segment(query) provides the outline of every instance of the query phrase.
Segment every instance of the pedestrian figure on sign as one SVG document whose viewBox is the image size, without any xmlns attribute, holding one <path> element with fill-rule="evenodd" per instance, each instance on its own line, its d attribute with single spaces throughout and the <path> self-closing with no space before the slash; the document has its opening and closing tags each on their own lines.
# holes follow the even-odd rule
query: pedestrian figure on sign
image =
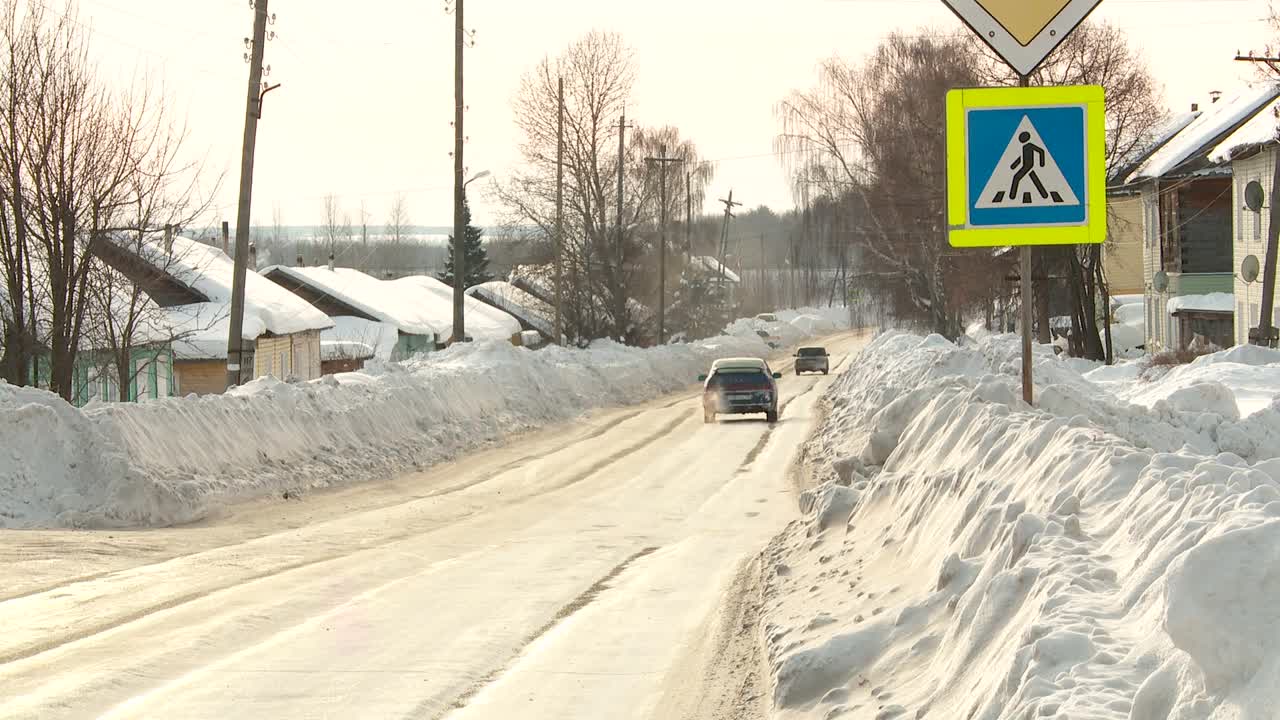
<svg viewBox="0 0 1280 720">
<path fill-rule="evenodd" d="M 1034 168 L 1044 167 L 1046 155 L 1044 149 L 1031 142 L 1031 133 L 1023 131 L 1018 137 L 1019 141 L 1023 144 L 1021 158 L 1012 163 L 1011 168 L 1017 171 L 1013 179 L 1009 195 L 1010 199 L 1017 198 L 1019 186 L 1023 180 L 1030 177 L 1041 197 L 1047 199 L 1049 195 Z M 1029 192 L 1022 202 L 1030 203 L 1030 195 Z"/>
</svg>

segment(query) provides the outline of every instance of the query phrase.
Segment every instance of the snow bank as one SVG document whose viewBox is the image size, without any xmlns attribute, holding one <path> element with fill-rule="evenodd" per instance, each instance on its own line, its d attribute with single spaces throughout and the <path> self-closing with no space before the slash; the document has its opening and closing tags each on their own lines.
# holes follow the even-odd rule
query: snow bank
<svg viewBox="0 0 1280 720">
<path fill-rule="evenodd" d="M 819 486 L 801 498 L 806 517 L 795 522 L 764 551 L 763 639 L 770 665 L 774 711 L 779 718 L 967 718 L 995 720 L 1047 717 L 1130 720 L 1271 718 L 1280 700 L 1280 402 L 1240 420 L 1227 385 L 1203 383 L 1182 387 L 1149 409 L 1128 404 L 1077 371 L 1087 364 L 1066 363 L 1036 348 L 1037 408 L 1024 405 L 1016 378 L 1017 338 L 999 335 L 961 349 L 941 338 L 889 333 L 874 341 L 830 390 L 828 418 L 803 451 Z M 1089 370 L 1089 377 L 1139 385 L 1136 365 Z M 1198 365 L 1250 367 L 1217 359 Z"/>
<path fill-rule="evenodd" d="M 643 350 L 600 340 L 584 350 L 553 347 L 535 351 L 500 341 L 462 344 L 402 363 L 373 362 L 365 370 L 305 383 L 287 383 L 266 377 L 220 396 L 169 398 L 137 404 L 111 404 L 76 410 L 49 393 L 0 385 L 0 527 L 95 526 L 139 526 L 181 523 L 204 517 L 221 504 L 281 493 L 387 477 L 436 463 L 510 435 L 568 419 L 595 408 L 642 402 L 690 386 L 716 357 L 764 356 L 772 351 L 757 337 L 725 337 Z"/>
<path fill-rule="evenodd" d="M 759 332 L 764 331 L 774 338 L 780 338 L 774 342 L 781 345 L 792 345 L 800 342 L 809 337 L 826 333 L 849 327 L 850 316 L 848 308 L 838 306 L 821 308 L 811 307 L 778 311 L 774 313 L 779 322 L 767 322 L 753 318 L 745 318 L 734 321 L 723 330 L 725 335 L 748 338 L 760 337 Z"/>
</svg>

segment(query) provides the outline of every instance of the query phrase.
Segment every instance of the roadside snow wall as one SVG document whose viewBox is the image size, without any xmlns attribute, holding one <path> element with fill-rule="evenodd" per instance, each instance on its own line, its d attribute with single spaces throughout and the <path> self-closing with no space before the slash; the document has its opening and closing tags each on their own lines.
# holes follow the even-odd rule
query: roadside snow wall
<svg viewBox="0 0 1280 720">
<path fill-rule="evenodd" d="M 500 342 L 466 344 L 401 363 L 374 363 L 363 372 L 331 376 L 309 383 L 285 383 L 267 377 L 220 396 L 170 398 L 130 404 L 100 404 L 78 411 L 50 393 L 0 384 L 0 528 L 157 526 L 195 521 L 226 503 L 388 477 L 426 467 L 517 433 L 574 418 L 591 409 L 638 403 L 691 386 L 715 358 L 734 356 L 764 357 L 772 352 L 758 337 L 726 337 L 641 350 L 602 340 L 583 350 L 552 347 L 535 351 Z"/>
<path fill-rule="evenodd" d="M 889 333 L 873 342 L 829 392 L 829 417 L 804 452 L 822 483 L 802 496 L 804 515 L 764 551 L 763 641 L 771 668 L 773 708 L 778 718 L 951 718 L 1001 720 L 1046 717 L 1094 720 L 1263 720 L 1280 704 L 1280 402 L 1240 419 L 1230 387 L 1218 382 L 1190 385 L 1147 409 L 1117 399 L 1043 348 L 1036 348 L 1037 408 L 1023 405 L 1017 379 L 1018 340 L 1001 335 L 961 349 L 941 338 Z"/>
</svg>

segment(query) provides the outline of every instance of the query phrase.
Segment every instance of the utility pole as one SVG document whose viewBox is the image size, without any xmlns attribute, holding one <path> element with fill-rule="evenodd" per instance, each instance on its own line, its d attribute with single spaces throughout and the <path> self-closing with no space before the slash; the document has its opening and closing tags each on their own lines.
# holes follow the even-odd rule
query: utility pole
<svg viewBox="0 0 1280 720">
<path fill-rule="evenodd" d="M 229 253 L 230 249 L 229 240 L 229 221 L 222 221 L 221 225 L 222 247 L 224 253 Z"/>
<path fill-rule="evenodd" d="M 684 162 L 679 158 L 672 158 L 666 157 L 666 145 L 661 145 L 660 150 L 660 156 L 647 158 L 648 162 L 657 164 L 660 169 L 660 237 L 659 260 L 659 304 L 657 345 L 665 344 L 665 306 L 667 223 L 667 199 L 666 168 L 668 164 Z"/>
<path fill-rule="evenodd" d="M 1260 314 L 1256 331 L 1250 333 L 1250 343 L 1272 348 L 1275 343 L 1276 330 L 1274 322 L 1274 308 L 1278 255 L 1280 255 L 1280 148 L 1274 150 L 1276 157 L 1270 203 L 1268 230 L 1268 241 L 1265 257 Z M 1273 75 L 1280 76 L 1280 57 L 1260 57 L 1239 55 L 1234 59 L 1244 62 L 1263 63 L 1270 69 Z"/>
<path fill-rule="evenodd" d="M 563 186 L 564 152 L 564 81 L 561 77 L 558 82 L 557 179 L 556 191 L 555 268 L 555 313 L 554 320 L 555 344 L 563 344 Z"/>
<path fill-rule="evenodd" d="M 725 205 L 724 217 L 722 225 L 722 231 L 720 239 L 717 261 L 718 282 L 722 290 L 725 278 L 724 271 L 725 256 L 727 252 L 728 238 L 728 229 L 730 219 L 734 217 L 733 208 L 742 205 L 742 203 L 733 201 L 733 189 L 731 188 L 728 198 L 718 200 Z"/>
<path fill-rule="evenodd" d="M 368 240 L 367 224 L 368 214 L 366 208 L 366 202 L 362 199 L 361 204 L 362 234 L 362 246 L 367 248 Z"/>
<path fill-rule="evenodd" d="M 242 336 L 250 225 L 253 173 L 257 125 L 261 114 L 263 61 L 268 20 L 268 0 L 257 0 L 254 4 L 255 15 L 253 35 L 249 55 L 250 68 L 246 104 L 246 113 L 242 149 L 242 162 L 238 203 L 231 311 L 228 343 L 226 384 L 228 388 L 240 383 L 243 354 Z"/>
<path fill-rule="evenodd" d="M 760 276 L 760 306 L 766 311 L 768 303 L 766 284 L 767 284 L 766 275 L 766 252 L 765 235 L 763 232 L 760 237 L 760 248 L 761 252 L 760 257 L 759 278 Z"/>
<path fill-rule="evenodd" d="M 686 215 L 685 238 L 685 264 L 687 265 L 691 262 L 692 239 L 692 205 L 691 182 L 691 171 L 686 170 Z"/>
<path fill-rule="evenodd" d="M 464 51 L 468 40 L 464 22 L 464 0 L 453 0 L 455 16 L 455 116 L 454 121 L 455 137 L 453 158 L 454 162 L 454 235 L 453 239 L 454 261 L 453 324 L 453 342 L 466 342 L 464 309 L 466 268 L 464 208 L 465 199 L 464 176 L 464 111 Z"/>
<path fill-rule="evenodd" d="M 624 231 L 624 174 L 626 161 L 625 154 L 625 138 L 627 126 L 625 112 L 620 114 L 618 129 L 619 133 L 617 179 L 616 216 L 616 275 L 617 293 L 615 314 L 617 339 L 622 343 L 625 338 L 625 324 L 627 295 L 624 270 L 625 262 Z"/>
</svg>

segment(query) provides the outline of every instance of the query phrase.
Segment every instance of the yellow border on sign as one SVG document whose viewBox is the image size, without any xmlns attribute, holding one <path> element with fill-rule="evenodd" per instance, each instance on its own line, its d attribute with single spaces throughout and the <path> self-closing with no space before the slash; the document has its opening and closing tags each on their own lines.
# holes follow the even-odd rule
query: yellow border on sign
<svg viewBox="0 0 1280 720">
<path fill-rule="evenodd" d="M 957 247 L 997 247 L 1027 245 L 1051 245 L 1103 243 L 1106 239 L 1105 93 L 1101 86 L 1068 86 L 1064 87 L 1027 87 L 958 89 L 949 91 L 946 97 L 947 194 L 947 215 L 950 245 Z M 965 113 L 968 109 L 982 108 L 1055 106 L 1083 104 L 1086 108 L 1087 143 L 1087 224 L 1078 226 L 1062 226 L 1011 228 L 968 227 L 968 191 Z"/>
</svg>

